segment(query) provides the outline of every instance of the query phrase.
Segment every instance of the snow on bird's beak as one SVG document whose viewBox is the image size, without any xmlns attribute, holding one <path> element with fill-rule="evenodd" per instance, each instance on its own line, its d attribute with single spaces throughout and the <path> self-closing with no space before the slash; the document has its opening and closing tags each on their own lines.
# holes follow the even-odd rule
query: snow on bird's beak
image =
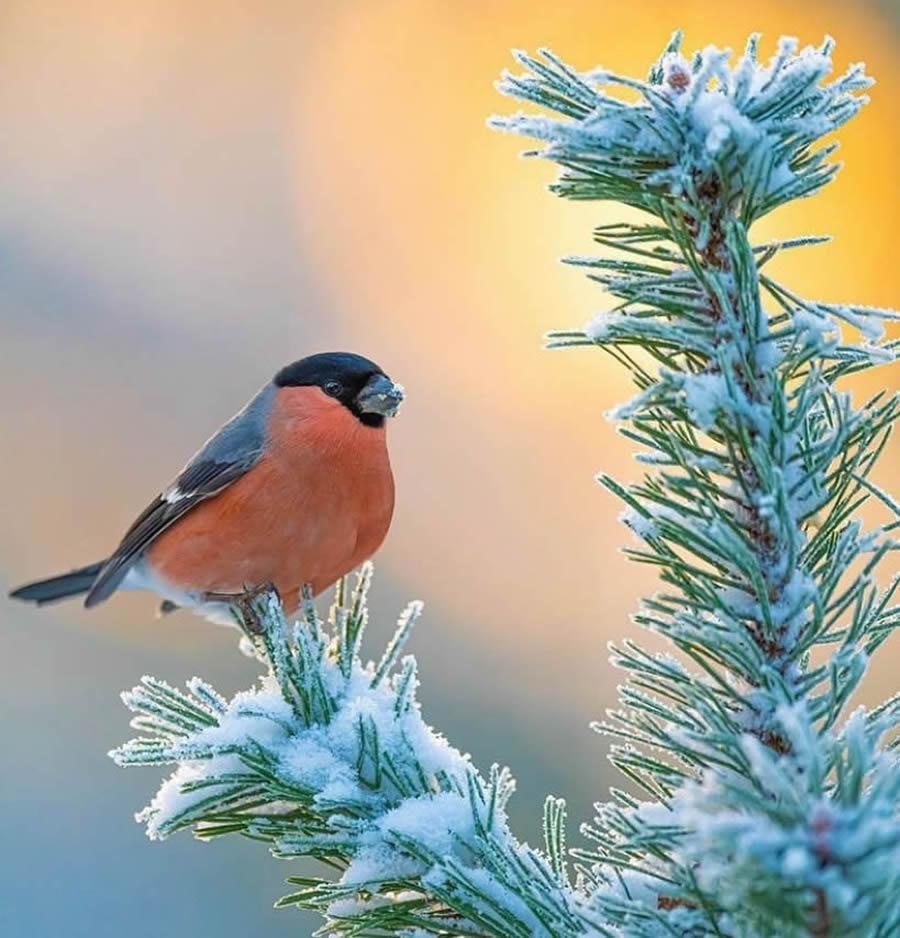
<svg viewBox="0 0 900 938">
<path fill-rule="evenodd" d="M 372 413 L 387 417 L 392 417 L 396 414 L 399 407 L 404 398 L 404 392 L 402 386 L 393 382 L 385 374 L 376 374 L 371 377 L 356 397 L 356 403 L 360 411 L 364 413 Z"/>
</svg>

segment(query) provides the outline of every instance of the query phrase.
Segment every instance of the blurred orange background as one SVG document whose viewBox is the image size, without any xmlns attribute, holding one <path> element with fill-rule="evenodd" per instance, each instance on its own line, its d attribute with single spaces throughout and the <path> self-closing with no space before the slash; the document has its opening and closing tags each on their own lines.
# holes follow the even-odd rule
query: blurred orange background
<svg viewBox="0 0 900 938">
<path fill-rule="evenodd" d="M 684 28 L 689 50 L 711 43 L 740 51 L 749 31 L 762 30 L 765 56 L 781 33 L 817 44 L 826 32 L 837 38 L 836 69 L 863 58 L 877 81 L 870 104 L 840 135 L 845 170 L 823 194 L 775 213 L 754 230 L 759 239 L 830 231 L 835 242 L 783 257 L 771 269 L 800 293 L 831 300 L 896 306 L 900 276 L 895 237 L 900 157 L 900 13 L 889 4 L 766 0 L 745 6 L 691 2 L 443 2 L 392 0 L 363 3 L 82 2 L 76 5 L 8 1 L 0 15 L 0 428 L 3 440 L 0 581 L 7 585 L 97 559 L 112 549 L 122 529 L 208 435 L 284 362 L 324 348 L 355 350 L 374 358 L 407 387 L 409 401 L 389 431 L 399 498 L 392 533 L 377 559 L 372 654 L 407 597 L 424 598 L 427 612 L 411 644 L 420 661 L 425 715 L 481 765 L 508 761 L 521 783 L 511 811 L 518 829 L 535 840 L 542 797 L 549 790 L 569 798 L 574 820 L 583 820 L 614 778 L 587 723 L 613 704 L 618 677 L 607 664 L 606 642 L 636 631 L 627 619 L 654 578 L 616 552 L 628 535 L 615 519 L 620 507 L 591 481 L 597 469 L 635 479 L 631 448 L 602 414 L 631 393 L 626 378 L 597 350 L 544 353 L 539 337 L 548 328 L 579 325 L 610 301 L 557 257 L 592 251 L 591 227 L 623 217 L 615 206 L 561 202 L 543 191 L 553 167 L 516 158 L 526 142 L 486 130 L 488 114 L 519 109 L 492 89 L 512 47 L 548 46 L 578 68 L 602 66 L 642 77 L 676 26 Z M 255 670 L 235 653 L 236 634 L 181 613 L 159 621 L 150 596 L 131 594 L 87 614 L 76 603 L 38 610 L 4 604 L 2 837 L 0 931 L 5 935 L 106 935 L 308 933 L 316 922 L 268 910 L 290 868 L 249 844 L 146 843 L 130 816 L 154 791 L 158 775 L 117 771 L 103 753 L 129 734 L 117 693 L 148 671 L 173 681 L 198 673 L 229 690 L 250 683 Z M 874 661 L 862 699 L 874 702 L 895 691 L 894 643 Z M 895 490 L 900 451 L 892 447 L 878 477 Z M 898 381 L 896 372 L 880 372 L 855 387 L 858 395 Z"/>
</svg>

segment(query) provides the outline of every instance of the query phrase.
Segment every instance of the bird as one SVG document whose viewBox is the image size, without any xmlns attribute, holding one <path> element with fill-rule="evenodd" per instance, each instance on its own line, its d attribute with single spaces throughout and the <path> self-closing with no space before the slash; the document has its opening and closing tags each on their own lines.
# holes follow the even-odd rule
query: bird
<svg viewBox="0 0 900 938">
<path fill-rule="evenodd" d="M 307 587 L 315 597 L 376 552 L 388 534 L 394 507 L 394 481 L 386 442 L 386 419 L 395 416 L 405 393 L 376 363 L 362 356 L 344 351 L 312 354 L 281 368 L 267 384 L 202 446 L 172 482 L 147 505 L 106 559 L 13 589 L 9 597 L 42 605 L 81 595 L 87 608 L 95 607 L 118 590 L 147 589 L 160 597 L 162 614 L 184 606 L 217 623 L 236 624 L 234 611 L 247 608 L 247 599 L 268 588 L 277 591 L 287 616 L 296 612 Z"/>
</svg>

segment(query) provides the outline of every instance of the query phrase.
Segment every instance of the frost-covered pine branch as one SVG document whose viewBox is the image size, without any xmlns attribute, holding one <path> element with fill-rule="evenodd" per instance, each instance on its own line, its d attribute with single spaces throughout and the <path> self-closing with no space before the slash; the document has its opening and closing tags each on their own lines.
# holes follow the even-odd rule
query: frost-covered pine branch
<svg viewBox="0 0 900 938">
<path fill-rule="evenodd" d="M 493 765 L 487 778 L 423 721 L 415 695 L 418 681 L 413 657 L 399 658 L 421 606 L 413 602 L 401 615 L 396 632 L 380 660 L 363 665 L 358 654 L 367 618 L 366 597 L 373 569 L 363 566 L 352 594 L 342 580 L 326 623 L 319 620 L 312 602 L 306 597 L 303 619 L 289 628 L 276 596 L 269 593 L 252 602 L 260 636 L 242 641 L 270 670 L 257 687 L 227 701 L 201 679 L 192 679 L 184 692 L 148 676 L 123 698 L 136 715 L 131 725 L 143 734 L 111 753 L 119 765 L 179 764 L 148 807 L 136 816 L 154 840 L 188 827 L 201 839 L 236 833 L 268 843 L 277 858 L 313 857 L 332 869 L 334 878 L 290 877 L 296 889 L 277 903 L 315 910 L 327 917 L 327 934 L 495 936 L 573 935 L 589 931 L 596 916 L 582 907 L 568 883 L 562 804 L 551 797 L 545 805 L 546 854 L 519 844 L 508 829 L 504 807 L 515 786 L 507 770 Z"/>
<path fill-rule="evenodd" d="M 757 36 L 733 68 L 728 54 L 711 47 L 685 60 L 677 34 L 644 83 L 597 71 L 579 76 L 550 53 L 517 56 L 529 73 L 505 78 L 502 91 L 557 112 L 562 118 L 522 115 L 496 120 L 497 126 L 547 142 L 540 154 L 564 167 L 554 191 L 568 198 L 615 200 L 645 211 L 646 221 L 599 228 L 595 240 L 616 255 L 573 259 L 620 302 L 578 330 L 551 334 L 550 345 L 597 345 L 628 368 L 639 391 L 613 414 L 647 466 L 643 481 L 626 487 L 603 475 L 599 480 L 626 503 L 623 519 L 640 543 L 627 553 L 658 568 L 665 591 L 645 601 L 637 622 L 668 639 L 681 657 L 651 654 L 630 641 L 613 650 L 614 663 L 628 673 L 619 708 L 599 729 L 615 738 L 611 759 L 649 800 L 618 791 L 586 832 L 595 846 L 578 852 L 583 882 L 604 918 L 630 936 L 684 935 L 887 938 L 900 933 L 900 768 L 892 742 L 900 721 L 897 697 L 873 712 L 842 713 L 872 654 L 897 623 L 896 579 L 879 589 L 872 572 L 893 544 L 892 522 L 865 532 L 853 515 L 872 496 L 894 510 L 895 502 L 868 479 L 897 416 L 897 398 L 880 393 L 857 409 L 838 383 L 843 376 L 893 360 L 895 343 L 880 343 L 887 311 L 806 301 L 763 271 L 772 256 L 818 239 L 754 245 L 748 232 L 753 221 L 791 199 L 811 195 L 833 178 L 832 146 L 815 143 L 858 112 L 869 80 L 859 65 L 829 83 L 831 42 L 797 52 L 795 40 L 783 39 L 769 65 L 757 62 Z M 846 324 L 860 330 L 863 341 L 854 345 L 841 339 Z M 613 93 L 618 89 L 639 97 L 628 104 Z"/>
<path fill-rule="evenodd" d="M 766 274 L 765 266 L 778 252 L 813 244 L 817 238 L 753 245 L 751 222 L 790 199 L 811 195 L 834 176 L 830 147 L 816 143 L 856 113 L 869 82 L 859 65 L 829 83 L 830 43 L 800 52 L 786 39 L 767 66 L 756 61 L 756 37 L 733 68 L 727 54 L 710 47 L 686 61 L 675 37 L 645 82 L 596 71 L 580 75 L 549 53 L 517 57 L 528 73 L 504 78 L 500 90 L 560 115 L 495 118 L 495 126 L 541 139 L 562 173 L 553 190 L 569 198 L 614 200 L 646 212 L 647 220 L 598 228 L 595 240 L 616 255 L 573 259 L 620 302 L 579 330 L 552 333 L 550 345 L 602 347 L 631 372 L 639 393 L 614 413 L 648 471 L 637 485 L 599 479 L 626 503 L 623 519 L 639 541 L 629 555 L 659 568 L 664 591 L 646 600 L 636 621 L 669 640 L 679 657 L 654 654 L 629 641 L 614 649 L 613 663 L 626 671 L 621 708 L 597 728 L 617 738 L 611 758 L 633 785 L 599 808 L 582 847 L 567 853 L 562 801 L 547 799 L 543 850 L 517 842 L 503 809 L 514 785 L 507 771 L 494 767 L 486 778 L 423 721 L 416 699 L 415 661 L 399 657 L 419 607 L 409 607 L 380 663 L 361 664 L 368 567 L 351 595 L 342 584 L 326 624 L 307 600 L 302 620 L 289 628 L 274 596 L 260 597 L 254 610 L 263 631 L 252 650 L 270 671 L 257 687 L 227 702 L 196 678 L 183 693 L 148 677 L 126 697 L 141 736 L 113 753 L 121 764 L 178 764 L 141 818 L 154 838 L 188 827 L 203 838 L 234 832 L 266 842 L 280 858 L 314 857 L 332 869 L 330 878 L 293 877 L 297 890 L 281 902 L 321 911 L 327 933 L 354 935 L 608 936 L 618 938 L 895 938 L 900 930 L 900 764 L 897 754 L 900 694 L 873 712 L 844 712 L 870 657 L 900 620 L 895 581 L 879 588 L 872 572 L 890 549 L 896 520 L 864 531 L 855 514 L 871 498 L 900 518 L 900 506 L 869 479 L 897 415 L 897 400 L 881 393 L 857 408 L 838 384 L 847 375 L 894 360 L 895 344 L 881 339 L 886 311 L 804 300 Z M 848 325 L 862 332 L 857 344 L 841 335 Z"/>
</svg>

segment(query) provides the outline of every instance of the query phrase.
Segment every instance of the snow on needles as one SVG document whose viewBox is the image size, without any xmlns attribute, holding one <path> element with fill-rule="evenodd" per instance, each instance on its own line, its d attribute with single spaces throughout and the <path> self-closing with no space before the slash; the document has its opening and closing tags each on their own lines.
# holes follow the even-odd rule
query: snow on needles
<svg viewBox="0 0 900 938">
<path fill-rule="evenodd" d="M 216 790 L 215 780 L 235 780 L 248 769 L 240 757 L 247 749 L 261 755 L 276 770 L 285 794 L 286 811 L 292 806 L 291 793 L 296 793 L 297 800 L 328 812 L 345 802 L 385 811 L 399 796 L 396 786 L 385 776 L 378 785 L 362 783 L 360 776 L 366 774 L 366 760 L 360 753 L 360 725 L 365 725 L 380 749 L 378 756 L 406 766 L 413 759 L 426 778 L 433 779 L 439 775 L 453 780 L 464 789 L 470 761 L 423 722 L 417 706 L 397 712 L 396 686 L 389 682 L 372 687 L 373 668 L 356 665 L 336 695 L 334 712 L 328 722 L 308 724 L 298 719 L 274 677 L 262 677 L 259 688 L 237 694 L 214 724 L 191 734 L 173 739 L 167 747 L 168 756 L 183 763 L 139 817 L 152 839 L 167 835 L 196 806 Z M 334 678 L 339 666 L 327 657 L 321 662 Z"/>
<path fill-rule="evenodd" d="M 761 895 L 820 894 L 829 911 L 834 934 L 869 935 L 900 889 L 900 827 L 895 810 L 900 792 L 900 760 L 877 749 L 878 739 L 890 731 L 888 720 L 868 720 L 861 709 L 852 715 L 841 733 L 819 734 L 800 703 L 778 710 L 784 726 L 796 747 L 791 755 L 779 761 L 753 736 L 744 737 L 744 747 L 752 769 L 749 777 L 722 770 L 708 770 L 700 781 L 687 784 L 674 799 L 674 817 L 687 833 L 679 847 L 680 859 L 694 869 L 701 885 L 715 890 L 725 908 L 740 913 L 746 924 Z M 761 935 L 771 927 L 771 918 L 762 917 L 755 923 Z M 800 922 L 796 934 L 809 934 Z"/>
<path fill-rule="evenodd" d="M 731 51 L 709 46 L 696 54 L 690 64 L 675 48 L 663 56 L 649 83 L 623 78 L 598 69 L 579 75 L 568 71 L 562 83 L 570 97 L 568 121 L 530 113 L 491 118 L 491 126 L 543 140 L 549 145 L 541 154 L 570 168 L 561 181 L 560 191 L 593 193 L 595 198 L 617 198 L 646 208 L 660 198 L 692 194 L 699 176 L 712 171 L 726 190 L 725 201 L 737 205 L 748 222 L 788 200 L 811 193 L 831 178 L 835 168 L 823 162 L 828 150 L 810 160 L 809 145 L 846 122 L 868 99 L 855 93 L 872 84 L 861 65 L 853 65 L 838 79 L 822 84 L 831 69 L 832 40 L 797 51 L 797 40 L 784 37 L 768 65 L 757 59 L 758 36 L 753 35 L 737 64 L 730 66 Z M 535 75 L 505 75 L 497 87 L 504 94 L 539 101 L 548 65 L 517 52 L 517 60 L 533 70 Z M 628 102 L 605 91 L 609 86 L 639 93 L 638 101 Z M 551 52 L 541 53 L 552 68 L 560 64 Z M 603 181 L 591 180 L 591 173 L 602 171 Z"/>
<path fill-rule="evenodd" d="M 433 894 L 436 916 L 447 924 L 442 896 L 466 890 L 468 915 L 520 920 L 528 935 L 581 932 L 543 855 L 515 841 L 506 824 L 505 805 L 515 786 L 507 771 L 493 767 L 487 780 L 478 774 L 468 759 L 423 721 L 416 699 L 415 659 L 399 656 L 419 606 L 409 606 L 379 664 L 362 664 L 357 652 L 367 614 L 364 599 L 372 568 L 364 567 L 353 595 L 342 589 L 325 627 L 308 607 L 305 620 L 288 629 L 279 605 L 271 596 L 253 600 L 264 632 L 250 644 L 270 670 L 255 689 L 238 694 L 228 703 L 198 678 L 189 682 L 187 693 L 149 677 L 123 698 L 136 715 L 131 725 L 146 733 L 111 753 L 121 765 L 179 763 L 138 818 L 154 840 L 186 827 L 203 837 L 238 831 L 269 842 L 277 857 L 314 856 L 344 869 L 341 878 L 287 899 L 318 910 L 334 921 L 389 914 L 391 908 Z M 527 872 L 534 901 L 550 910 L 541 920 L 522 897 L 521 871 Z M 459 918 L 459 925 L 470 933 L 475 926 Z"/>
</svg>

